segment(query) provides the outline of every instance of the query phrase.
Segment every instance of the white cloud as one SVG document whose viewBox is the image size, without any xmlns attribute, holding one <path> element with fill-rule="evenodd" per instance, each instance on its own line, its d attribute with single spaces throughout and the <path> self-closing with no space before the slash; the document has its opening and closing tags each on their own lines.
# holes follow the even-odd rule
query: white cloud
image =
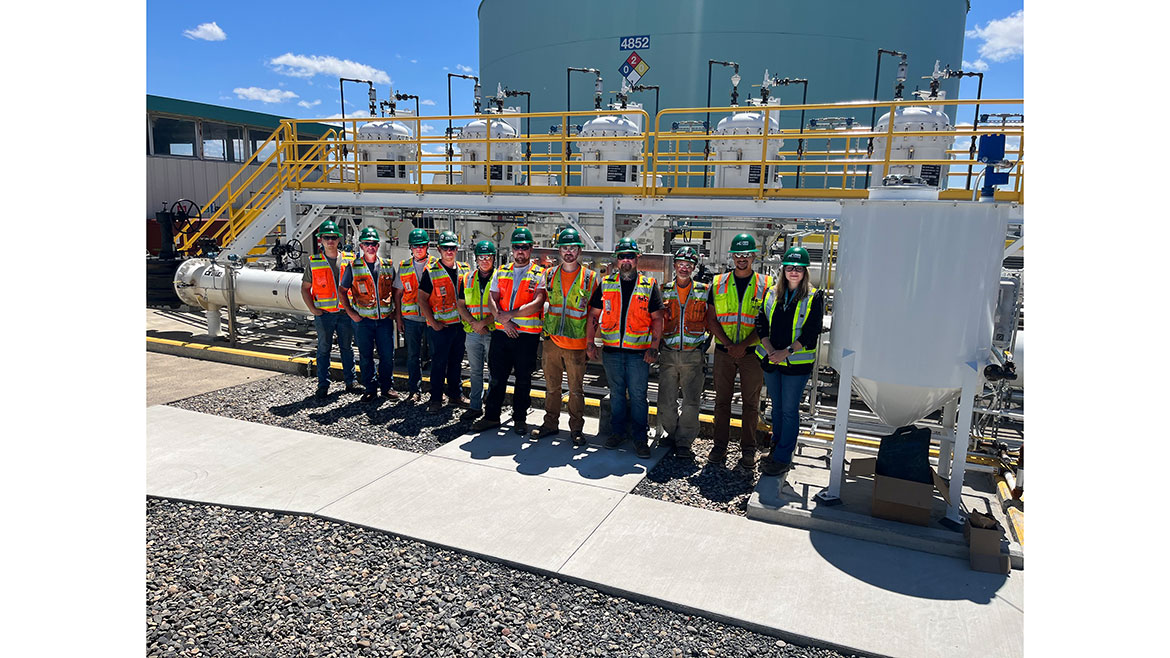
<svg viewBox="0 0 1170 658">
<path fill-rule="evenodd" d="M 190 39 L 196 39 L 210 41 L 222 41 L 227 39 L 225 32 L 214 22 L 200 24 L 196 28 L 183 31 L 184 36 Z"/>
<path fill-rule="evenodd" d="M 432 106 L 436 105 L 436 101 L 428 99 L 424 99 L 420 101 L 420 105 L 423 106 Z"/>
<path fill-rule="evenodd" d="M 455 67 L 461 72 L 470 74 L 473 70 L 471 66 L 466 66 L 459 64 Z"/>
<path fill-rule="evenodd" d="M 311 102 L 302 100 L 298 102 L 298 105 L 307 109 L 310 109 L 322 103 L 323 102 L 319 99 Z"/>
<path fill-rule="evenodd" d="M 451 70 L 450 69 L 449 67 L 443 65 L 442 70 L 447 71 Z"/>
<path fill-rule="evenodd" d="M 988 69 L 988 64 L 984 59 L 979 59 L 974 62 L 970 62 L 964 59 L 961 66 L 964 71 L 986 72 Z"/>
<path fill-rule="evenodd" d="M 424 124 L 421 128 L 421 134 L 429 134 L 435 132 L 436 129 L 433 126 Z"/>
<path fill-rule="evenodd" d="M 408 61 L 413 64 L 417 64 L 418 62 L 418 60 L 416 59 L 412 59 Z"/>
<path fill-rule="evenodd" d="M 232 90 L 239 98 L 247 100 L 256 100 L 268 103 L 278 103 L 293 99 L 299 96 L 294 92 L 277 89 L 265 89 L 257 87 L 250 87 L 246 88 L 236 88 Z"/>
<path fill-rule="evenodd" d="M 310 78 L 316 75 L 328 75 L 332 77 L 341 77 L 368 80 L 378 83 L 387 84 L 391 83 L 390 77 L 386 72 L 371 66 L 348 60 L 343 60 L 332 56 L 300 55 L 287 53 L 268 61 L 278 74 L 301 78 Z"/>
<path fill-rule="evenodd" d="M 967 37 L 984 41 L 979 48 L 979 56 L 995 62 L 1004 62 L 1023 55 L 1024 28 L 1024 13 L 1022 9 L 1007 17 L 990 21 L 983 27 L 976 25 L 975 28 L 966 32 Z"/>
</svg>

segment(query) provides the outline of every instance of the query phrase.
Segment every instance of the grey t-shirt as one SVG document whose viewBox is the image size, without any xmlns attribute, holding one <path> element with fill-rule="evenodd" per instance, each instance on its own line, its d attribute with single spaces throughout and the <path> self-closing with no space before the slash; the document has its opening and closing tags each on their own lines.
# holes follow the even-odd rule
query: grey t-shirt
<svg viewBox="0 0 1170 658">
<path fill-rule="evenodd" d="M 412 263 L 415 273 L 416 281 L 421 282 L 424 273 L 429 259 L 430 258 L 420 261 L 416 259 L 412 259 Z M 402 280 L 401 272 L 399 272 L 394 281 L 394 288 L 400 290 L 405 290 Z M 425 318 L 420 315 L 405 316 L 404 319 L 407 321 L 425 323 Z"/>
</svg>

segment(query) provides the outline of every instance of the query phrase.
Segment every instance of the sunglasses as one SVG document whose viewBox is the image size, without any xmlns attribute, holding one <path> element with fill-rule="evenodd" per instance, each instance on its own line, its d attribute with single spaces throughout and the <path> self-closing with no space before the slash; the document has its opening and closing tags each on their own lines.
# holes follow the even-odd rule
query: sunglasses
<svg viewBox="0 0 1170 658">
<path fill-rule="evenodd" d="M 532 245 L 513 245 L 512 248 L 515 251 L 529 251 L 533 249 Z"/>
<path fill-rule="evenodd" d="M 618 261 L 627 260 L 636 260 L 637 256 L 632 254 L 623 254 L 616 257 Z"/>
<path fill-rule="evenodd" d="M 480 256 L 476 256 L 476 260 L 480 261 L 484 261 L 493 260 L 495 256 L 489 255 L 478 255 Z"/>
<path fill-rule="evenodd" d="M 339 240 L 340 238 L 339 236 L 327 235 L 324 236 L 320 236 L 321 241 L 322 240 Z"/>
<path fill-rule="evenodd" d="M 784 267 L 784 272 L 800 272 L 804 270 L 804 266 L 795 266 L 789 265 Z"/>
<path fill-rule="evenodd" d="M 442 246 L 438 248 L 441 251 L 457 251 L 458 247 L 452 246 Z"/>
<path fill-rule="evenodd" d="M 361 242 L 362 246 L 367 247 L 377 247 L 379 246 L 379 242 Z"/>
</svg>

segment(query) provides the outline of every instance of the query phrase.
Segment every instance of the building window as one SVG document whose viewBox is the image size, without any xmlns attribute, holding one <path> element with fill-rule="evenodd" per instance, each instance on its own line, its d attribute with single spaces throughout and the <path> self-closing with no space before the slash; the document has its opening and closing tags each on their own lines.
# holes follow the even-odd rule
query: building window
<svg viewBox="0 0 1170 658">
<path fill-rule="evenodd" d="M 257 153 L 256 158 L 256 162 L 262 164 L 275 150 L 275 141 L 270 143 L 261 150 L 261 147 L 271 134 L 272 131 L 254 129 L 248 129 L 248 138 L 250 143 L 249 152 Z"/>
<path fill-rule="evenodd" d="M 194 121 L 159 117 L 154 119 L 153 130 L 153 136 L 154 154 L 159 155 L 165 155 L 195 157 L 196 130 Z"/>
<path fill-rule="evenodd" d="M 210 160 L 216 160 L 234 162 L 243 162 L 244 156 L 242 129 L 238 127 L 204 121 L 202 129 L 203 158 Z"/>
</svg>

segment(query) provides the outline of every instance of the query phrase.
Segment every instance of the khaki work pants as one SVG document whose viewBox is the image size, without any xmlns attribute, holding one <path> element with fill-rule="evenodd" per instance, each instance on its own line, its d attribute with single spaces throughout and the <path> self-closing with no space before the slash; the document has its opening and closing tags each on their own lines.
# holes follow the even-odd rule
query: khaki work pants
<svg viewBox="0 0 1170 658">
<path fill-rule="evenodd" d="M 666 434 L 674 437 L 678 446 L 689 447 L 698 435 L 700 427 L 699 418 L 699 404 L 704 382 L 704 352 L 700 349 L 684 351 L 665 348 L 660 351 L 659 364 L 657 415 Z M 681 417 L 679 412 L 680 392 L 681 396 Z"/>
<path fill-rule="evenodd" d="M 764 382 L 764 374 L 757 357 L 750 349 L 739 359 L 732 358 L 729 353 L 717 349 L 715 353 L 714 378 L 716 397 L 714 412 L 714 449 L 727 449 L 730 431 L 731 406 L 736 372 L 740 378 L 742 404 L 740 442 L 741 453 L 754 456 L 756 445 L 756 431 L 758 424 L 760 393 Z"/>
<path fill-rule="evenodd" d="M 565 349 L 557 345 L 550 339 L 546 339 L 543 346 L 542 368 L 546 382 L 545 415 L 543 423 L 544 427 L 558 427 L 562 401 L 562 375 L 567 374 L 569 391 L 568 406 L 570 432 L 583 432 L 585 407 L 583 385 L 583 380 L 586 367 L 586 351 Z"/>
</svg>

